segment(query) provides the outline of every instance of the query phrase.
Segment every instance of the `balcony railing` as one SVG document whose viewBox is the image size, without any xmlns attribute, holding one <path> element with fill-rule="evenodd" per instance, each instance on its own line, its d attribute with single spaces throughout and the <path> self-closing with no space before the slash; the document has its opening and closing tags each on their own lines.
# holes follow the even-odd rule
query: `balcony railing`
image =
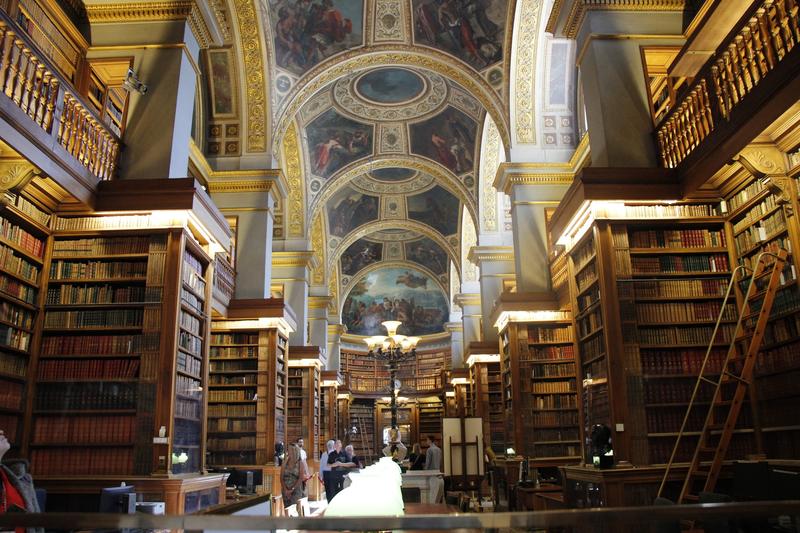
<svg viewBox="0 0 800 533">
<path fill-rule="evenodd" d="M 24 32 L 17 31 L 5 13 L 0 12 L 0 93 L 11 101 L 47 134 L 51 136 L 84 167 L 98 179 L 107 180 L 114 176 L 121 143 L 111 131 L 104 126 L 91 109 L 82 102 L 76 91 L 72 88 L 37 50 L 35 45 Z"/>
<path fill-rule="evenodd" d="M 662 165 L 668 168 L 675 168 L 707 138 L 723 120 L 729 120 L 733 111 L 784 59 L 800 43 L 800 28 L 798 24 L 798 0 L 762 0 L 759 4 L 719 48 L 716 54 L 701 70 L 683 99 L 664 119 L 656 130 Z"/>
<path fill-rule="evenodd" d="M 213 295 L 216 300 L 226 307 L 227 307 L 233 297 L 235 289 L 235 271 L 223 253 L 216 253 L 215 258 L 213 281 Z"/>
</svg>

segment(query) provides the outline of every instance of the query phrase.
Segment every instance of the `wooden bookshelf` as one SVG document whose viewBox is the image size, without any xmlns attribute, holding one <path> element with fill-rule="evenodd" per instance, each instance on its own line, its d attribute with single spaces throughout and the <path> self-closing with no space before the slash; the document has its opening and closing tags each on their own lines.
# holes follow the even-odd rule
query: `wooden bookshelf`
<svg viewBox="0 0 800 533">
<path fill-rule="evenodd" d="M 41 327 L 41 305 L 43 297 L 44 262 L 49 242 L 50 232 L 48 225 L 51 215 L 21 194 L 6 192 L 0 205 L 0 423 L 13 447 L 10 454 L 19 454 L 25 439 L 24 435 L 30 431 L 26 411 L 32 396 L 28 389 L 35 371 L 35 360 L 30 355 L 39 349 L 36 333 Z"/>
<path fill-rule="evenodd" d="M 437 445 L 441 445 L 443 432 L 442 419 L 444 416 L 444 404 L 439 397 L 430 396 L 417 398 L 417 423 L 416 434 L 421 444 L 423 451 L 427 450 L 426 437 L 430 435 L 435 436 Z"/>
<path fill-rule="evenodd" d="M 287 443 L 293 443 L 300 438 L 304 438 L 304 447 L 307 453 L 309 466 L 319 458 L 318 454 L 320 438 L 320 417 L 321 373 L 320 348 L 316 346 L 291 346 L 288 366 L 288 381 L 286 411 L 286 423 Z"/>
<path fill-rule="evenodd" d="M 467 349 L 467 363 L 469 370 L 471 387 L 469 397 L 473 400 L 469 415 L 482 418 L 484 442 L 489 444 L 494 452 L 498 454 L 505 454 L 503 395 L 499 350 L 496 343 L 471 342 Z"/>
<path fill-rule="evenodd" d="M 532 461 L 532 466 L 552 466 L 580 461 L 582 436 L 579 424 L 579 395 L 572 319 L 569 310 L 562 309 L 554 293 L 503 294 L 499 299 L 492 313 L 492 319 L 499 329 L 501 340 L 501 377 L 503 404 L 503 415 L 505 419 L 505 444 Z"/>
<path fill-rule="evenodd" d="M 380 450 L 376 445 L 380 442 L 377 438 L 375 428 L 376 408 L 374 399 L 354 398 L 349 404 L 349 412 L 350 428 L 356 427 L 356 432 L 350 435 L 350 443 L 353 444 L 356 455 L 362 457 L 371 459 L 380 455 Z"/>
<path fill-rule="evenodd" d="M 329 440 L 341 439 L 343 435 L 339 430 L 339 411 L 337 403 L 337 399 L 340 383 L 341 385 L 341 376 L 337 370 L 322 370 L 321 375 L 320 408 L 320 433 L 318 447 L 318 453 L 321 454 L 326 451 L 326 442 Z"/>
</svg>

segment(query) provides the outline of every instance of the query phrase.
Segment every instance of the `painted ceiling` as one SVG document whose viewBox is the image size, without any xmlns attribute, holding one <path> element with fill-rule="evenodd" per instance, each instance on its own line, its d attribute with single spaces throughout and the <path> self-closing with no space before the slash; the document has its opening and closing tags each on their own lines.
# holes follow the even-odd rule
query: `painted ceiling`
<svg viewBox="0 0 800 533">
<path fill-rule="evenodd" d="M 372 331 L 375 316 L 404 316 L 410 332 L 439 333 L 447 319 L 450 286 L 461 277 L 462 221 L 467 216 L 477 225 L 482 128 L 488 113 L 499 127 L 502 137 L 507 136 L 507 81 L 510 59 L 510 21 L 515 9 L 515 0 L 256 0 L 258 21 L 265 38 L 269 87 L 267 129 L 275 153 L 290 182 L 292 199 L 281 208 L 276 221 L 276 237 L 287 237 L 294 232 L 309 237 L 323 263 L 318 279 L 336 296 L 334 310 L 352 332 Z M 223 86 L 236 76 L 225 69 L 225 59 L 218 50 L 207 52 L 211 83 L 212 114 L 221 124 L 214 133 L 224 139 L 214 148 L 217 155 L 238 154 L 224 138 L 230 127 L 223 113 L 236 106 Z M 392 303 L 378 313 L 384 294 Z M 231 0 L 238 10 L 248 2 Z M 427 291 L 440 297 L 420 297 Z"/>
</svg>

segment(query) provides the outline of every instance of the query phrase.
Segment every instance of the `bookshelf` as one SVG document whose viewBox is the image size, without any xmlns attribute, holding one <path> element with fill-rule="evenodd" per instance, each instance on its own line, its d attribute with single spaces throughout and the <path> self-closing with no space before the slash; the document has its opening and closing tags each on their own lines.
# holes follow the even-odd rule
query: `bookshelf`
<svg viewBox="0 0 800 533">
<path fill-rule="evenodd" d="M 482 417 L 484 442 L 489 444 L 493 451 L 498 454 L 504 454 L 504 428 L 503 395 L 501 379 L 500 355 L 492 352 L 498 352 L 498 345 L 494 343 L 485 343 L 473 342 L 468 346 L 467 355 L 467 365 L 469 369 L 471 408 L 468 412 L 469 416 Z"/>
<path fill-rule="evenodd" d="M 436 437 L 436 441 L 438 445 L 442 445 L 442 436 L 443 432 L 442 425 L 442 419 L 444 416 L 444 404 L 441 398 L 433 396 L 417 398 L 417 429 L 416 434 L 421 444 L 423 451 L 427 450 L 426 440 L 425 437 L 432 435 Z"/>
<path fill-rule="evenodd" d="M 322 370 L 321 375 L 320 406 L 320 433 L 318 447 L 318 453 L 322 454 L 326 449 L 325 445 L 328 440 L 335 440 L 343 435 L 339 430 L 339 411 L 337 403 L 337 399 L 341 378 L 337 370 Z"/>
<path fill-rule="evenodd" d="M 300 438 L 304 438 L 304 447 L 307 453 L 309 465 L 318 458 L 318 454 L 320 439 L 320 418 L 321 374 L 320 348 L 315 346 L 291 346 L 288 366 L 288 376 L 286 414 L 286 427 L 287 443 L 293 443 Z"/>
<path fill-rule="evenodd" d="M 257 469 L 262 468 L 268 476 L 276 474 L 266 467 L 274 462 L 274 447 L 276 442 L 285 442 L 285 411 L 287 376 L 287 337 L 294 324 L 281 299 L 231 300 L 227 317 L 212 321 L 209 380 L 209 394 L 207 446 L 209 466 Z M 265 478 L 265 487 L 271 486 Z"/>
<path fill-rule="evenodd" d="M 29 396 L 28 385 L 35 370 L 31 355 L 35 347 L 35 331 L 40 328 L 41 306 L 44 263 L 50 232 L 48 226 L 51 215 L 38 207 L 24 196 L 9 191 L 4 194 L 0 208 L 0 423 L 13 446 L 12 453 L 17 454 L 24 440 L 25 412 Z"/>
<path fill-rule="evenodd" d="M 402 382 L 404 388 L 403 395 L 407 388 L 410 394 L 412 390 L 420 394 L 429 394 L 443 391 L 442 370 L 449 370 L 451 365 L 450 351 L 434 350 L 418 350 L 416 358 L 399 364 L 398 377 Z M 341 370 L 349 381 L 351 392 L 355 394 L 371 394 L 384 395 L 388 394 L 389 373 L 384 364 L 366 357 L 366 352 L 341 350 Z"/>
<path fill-rule="evenodd" d="M 491 315 L 501 336 L 501 377 L 506 446 L 514 449 L 517 454 L 528 457 L 536 467 L 574 463 L 580 460 L 582 435 L 579 425 L 579 400 L 573 321 L 569 310 L 562 309 L 554 293 L 503 293 Z"/>
<path fill-rule="evenodd" d="M 352 425 L 350 415 L 350 404 L 353 398 L 347 389 L 346 380 L 343 385 L 339 387 L 336 397 L 337 423 L 335 437 L 346 443 L 353 443 Z M 321 445 L 324 446 L 324 441 Z"/>
<path fill-rule="evenodd" d="M 355 398 L 349 404 L 349 412 L 350 428 L 356 427 L 356 432 L 350 435 L 350 443 L 353 444 L 356 455 L 370 460 L 379 455 L 380 449 L 376 447 L 378 443 L 375 430 L 375 402 L 373 399 Z"/>
</svg>

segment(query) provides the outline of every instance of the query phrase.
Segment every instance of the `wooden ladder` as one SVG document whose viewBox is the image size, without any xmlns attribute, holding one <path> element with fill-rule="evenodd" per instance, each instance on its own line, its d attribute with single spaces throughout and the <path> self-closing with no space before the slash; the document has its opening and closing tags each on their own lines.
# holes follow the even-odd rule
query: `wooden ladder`
<svg viewBox="0 0 800 533">
<path fill-rule="evenodd" d="M 742 265 L 733 272 L 712 337 L 671 455 L 659 488 L 658 496 L 662 495 L 682 439 L 686 433 L 687 422 L 698 399 L 698 392 L 703 384 L 714 386 L 714 391 L 702 430 L 680 493 L 677 503 L 698 503 L 700 491 L 713 492 L 747 392 L 753 376 L 756 361 L 775 296 L 781 284 L 781 277 L 788 254 L 785 249 L 780 249 L 777 253 L 763 252 L 757 256 L 756 266 L 749 281 L 742 309 L 739 315 L 719 378 L 712 379 L 703 375 L 723 316 L 739 269 L 748 270 Z M 743 356 L 737 356 L 737 344 L 750 339 Z M 717 422 L 715 412 L 721 407 L 728 407 L 727 413 L 716 413 L 724 417 L 724 421 Z M 734 385 L 733 395 L 722 393 L 731 391 L 726 385 Z M 768 281 L 764 287 L 763 281 L 768 275 Z M 741 330 L 743 335 L 736 337 Z"/>
<path fill-rule="evenodd" d="M 360 441 L 360 449 L 366 450 L 367 454 L 363 459 L 366 465 L 367 460 L 372 460 L 372 452 L 371 448 L 369 444 L 369 440 L 365 434 L 363 430 L 364 426 L 363 420 L 361 415 L 358 415 L 356 419 L 357 429 Z"/>
</svg>

